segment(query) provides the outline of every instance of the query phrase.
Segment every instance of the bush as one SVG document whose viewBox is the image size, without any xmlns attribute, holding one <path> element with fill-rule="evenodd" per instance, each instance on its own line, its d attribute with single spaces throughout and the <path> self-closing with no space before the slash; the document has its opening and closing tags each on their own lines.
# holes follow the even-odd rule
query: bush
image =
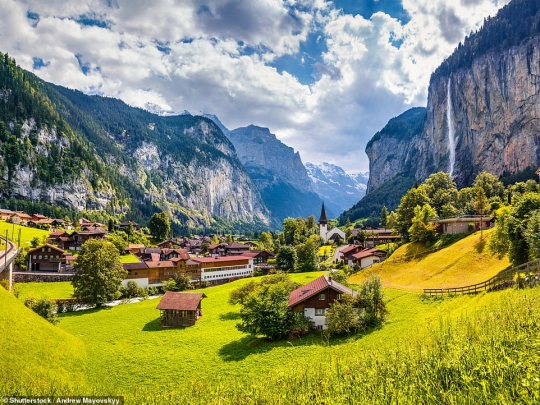
<svg viewBox="0 0 540 405">
<path fill-rule="evenodd" d="M 155 286 L 149 286 L 147 289 L 149 295 L 154 296 L 159 294 L 159 291 L 157 287 Z"/>
<path fill-rule="evenodd" d="M 25 300 L 25 306 L 31 309 L 36 313 L 41 316 L 48 321 L 53 324 L 58 324 L 57 309 L 56 304 L 52 301 L 44 298 L 37 300 L 34 298 L 29 298 Z"/>
<path fill-rule="evenodd" d="M 354 298 L 347 294 L 344 294 L 341 301 L 335 301 L 326 312 L 327 333 L 331 335 L 348 334 L 356 331 L 361 326 L 358 308 L 355 308 L 355 302 Z"/>
</svg>

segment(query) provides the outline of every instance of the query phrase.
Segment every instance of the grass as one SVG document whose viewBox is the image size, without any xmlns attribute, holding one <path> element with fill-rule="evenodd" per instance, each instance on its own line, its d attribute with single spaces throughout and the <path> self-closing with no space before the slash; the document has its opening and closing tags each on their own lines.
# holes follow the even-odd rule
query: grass
<svg viewBox="0 0 540 405">
<path fill-rule="evenodd" d="M 63 282 L 40 282 L 18 283 L 14 284 L 14 289 L 19 295 L 19 299 L 24 302 L 26 298 L 32 297 L 37 299 L 41 298 L 52 299 L 71 298 L 73 291 L 73 287 L 70 281 L 65 281 Z"/>
<path fill-rule="evenodd" d="M 121 255 L 120 258 L 121 263 L 138 263 L 139 261 L 139 259 L 134 254 L 130 253 L 131 254 Z"/>
<path fill-rule="evenodd" d="M 382 327 L 356 335 L 329 339 L 319 333 L 288 342 L 269 342 L 242 334 L 236 329 L 239 307 L 227 303 L 229 292 L 249 279 L 202 290 L 208 296 L 202 302 L 203 316 L 194 327 L 179 329 L 160 329 L 156 299 L 105 309 L 62 314 L 59 328 L 83 342 L 86 354 L 85 381 L 79 388 L 53 385 L 57 394 L 77 394 L 126 395 L 126 403 L 255 404 L 297 404 L 310 403 L 343 404 L 376 403 L 384 404 L 539 403 L 540 391 L 538 342 L 540 338 L 540 289 L 518 290 L 441 299 L 434 299 L 401 290 L 385 289 L 389 317 Z M 34 358 L 28 356 L 23 343 L 13 349 L 16 364 L 33 363 Z M 297 282 L 307 283 L 323 273 L 292 274 Z M 3 341 L 10 335 L 9 331 L 0 335 L 0 346 L 5 347 Z M 50 393 L 45 386 L 32 392 Z M 6 385 L 0 381 L 0 394 Z M 19 371 L 12 365 L 14 376 Z"/>
<path fill-rule="evenodd" d="M 0 394 L 4 395 L 49 393 L 57 390 L 70 392 L 78 387 L 85 387 L 85 369 L 87 362 L 85 345 L 80 339 L 49 323 L 26 307 L 18 300 L 1 287 L 0 289 L 0 310 L 2 317 L 0 324 L 0 344 L 2 348 L 0 358 Z"/>
<path fill-rule="evenodd" d="M 410 243 L 402 246 L 385 262 L 375 265 L 364 271 L 359 272 L 351 278 L 351 282 L 360 283 L 370 274 L 375 273 L 380 275 L 385 287 L 419 291 L 425 288 L 439 288 L 464 286 L 485 281 L 510 265 L 508 258 L 499 259 L 490 253 L 486 246 L 492 231 L 483 232 L 484 238 L 480 241 L 480 233 L 478 232 L 460 240 L 453 244 L 438 251 L 427 254 L 422 254 L 430 249 L 422 245 Z"/>
<path fill-rule="evenodd" d="M 34 237 L 38 237 L 41 240 L 50 235 L 50 231 L 40 230 L 40 229 L 23 226 L 6 222 L 7 221 L 0 221 L 0 236 L 5 236 L 7 230 L 9 235 L 9 239 L 17 243 L 18 241 L 19 230 L 21 230 L 21 247 L 30 246 L 30 242 Z"/>
</svg>

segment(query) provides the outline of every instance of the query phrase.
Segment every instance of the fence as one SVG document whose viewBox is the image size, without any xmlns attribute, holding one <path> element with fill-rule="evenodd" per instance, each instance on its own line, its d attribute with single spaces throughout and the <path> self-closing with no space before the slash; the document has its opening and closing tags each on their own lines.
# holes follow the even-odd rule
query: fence
<svg viewBox="0 0 540 405">
<path fill-rule="evenodd" d="M 510 269 L 504 270 L 488 280 L 480 283 L 461 287 L 447 288 L 438 288 L 424 289 L 424 294 L 432 296 L 445 295 L 470 294 L 475 294 L 484 291 L 494 291 L 508 288 L 520 282 L 531 285 L 536 284 L 540 284 L 540 259 L 539 259 L 515 267 Z"/>
</svg>

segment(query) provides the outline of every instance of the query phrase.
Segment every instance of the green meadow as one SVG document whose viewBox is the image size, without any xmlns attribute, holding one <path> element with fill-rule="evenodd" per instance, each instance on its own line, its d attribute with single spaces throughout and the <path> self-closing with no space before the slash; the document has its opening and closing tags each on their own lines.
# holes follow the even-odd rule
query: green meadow
<svg viewBox="0 0 540 405">
<path fill-rule="evenodd" d="M 30 246 L 30 242 L 34 237 L 38 237 L 40 240 L 50 235 L 49 231 L 23 226 L 6 222 L 2 220 L 0 222 L 0 236 L 5 236 L 7 230 L 9 239 L 17 243 L 20 229 L 21 234 L 21 247 Z"/>
<path fill-rule="evenodd" d="M 206 296 L 202 303 L 203 317 L 192 327 L 180 329 L 160 329 L 157 305 L 159 298 L 110 308 L 61 314 L 59 326 L 54 327 L 33 314 L 6 292 L 0 293 L 0 309 L 9 312 L 13 306 L 13 316 L 1 323 L 0 347 L 8 347 L 11 353 L 0 360 L 0 369 L 9 369 L 12 374 L 0 378 L 0 394 L 79 394 L 124 395 L 128 404 L 167 403 L 210 404 L 457 404 L 540 403 L 540 289 L 508 290 L 494 293 L 434 299 L 412 292 L 387 288 L 385 292 L 389 314 L 386 322 L 379 328 L 354 335 L 329 338 L 319 331 L 291 341 L 272 342 L 242 334 L 234 326 L 239 320 L 239 307 L 227 304 L 230 291 L 249 280 L 239 281 L 202 290 Z M 21 289 L 26 294 L 57 296 L 71 294 L 65 283 L 37 283 Z M 51 378 L 51 371 L 36 359 L 40 356 L 48 358 L 52 367 L 74 375 L 75 384 L 71 384 L 71 379 Z M 38 365 L 29 385 L 18 377 L 26 372 L 25 367 L 37 361 Z M 301 283 L 307 283 L 324 273 L 292 274 L 293 279 Z M 20 322 L 33 327 L 21 330 Z"/>
</svg>

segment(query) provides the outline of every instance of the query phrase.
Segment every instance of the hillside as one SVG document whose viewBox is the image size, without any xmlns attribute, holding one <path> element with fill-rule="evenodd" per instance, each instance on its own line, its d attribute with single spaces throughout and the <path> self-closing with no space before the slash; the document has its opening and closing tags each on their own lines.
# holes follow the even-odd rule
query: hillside
<svg viewBox="0 0 540 405">
<path fill-rule="evenodd" d="M 499 259 L 490 252 L 487 246 L 492 230 L 483 231 L 484 239 L 480 241 L 480 233 L 477 232 L 449 246 L 435 252 L 427 254 L 423 254 L 426 250 L 425 246 L 415 243 L 409 243 L 402 246 L 386 261 L 375 265 L 366 270 L 362 271 L 351 277 L 351 282 L 359 283 L 370 274 L 380 274 L 384 287 L 416 291 L 420 291 L 425 288 L 440 288 L 464 286 L 481 282 L 487 280 L 510 265 L 508 258 Z"/>
<path fill-rule="evenodd" d="M 257 189 L 239 161 L 232 145 L 212 120 L 189 115 L 171 116 L 158 116 L 137 108 L 133 108 L 116 99 L 88 95 L 45 82 L 20 68 L 6 55 L 0 55 L 0 197 L 14 205 L 21 200 L 60 206 L 76 212 L 87 209 L 107 210 L 144 224 L 153 213 L 163 210 L 168 211 L 173 218 L 176 231 L 197 227 L 211 228 L 225 222 L 234 223 L 240 228 L 268 228 L 269 214 Z"/>
<path fill-rule="evenodd" d="M 69 394 L 75 390 L 83 391 L 86 386 L 85 380 L 86 360 L 86 347 L 80 339 L 51 324 L 24 306 L 23 303 L 0 287 L 0 310 L 2 314 L 2 319 L 0 323 L 0 344 L 2 348 L 0 356 L 0 395 L 36 395 L 53 392 L 57 389 Z"/>
</svg>

